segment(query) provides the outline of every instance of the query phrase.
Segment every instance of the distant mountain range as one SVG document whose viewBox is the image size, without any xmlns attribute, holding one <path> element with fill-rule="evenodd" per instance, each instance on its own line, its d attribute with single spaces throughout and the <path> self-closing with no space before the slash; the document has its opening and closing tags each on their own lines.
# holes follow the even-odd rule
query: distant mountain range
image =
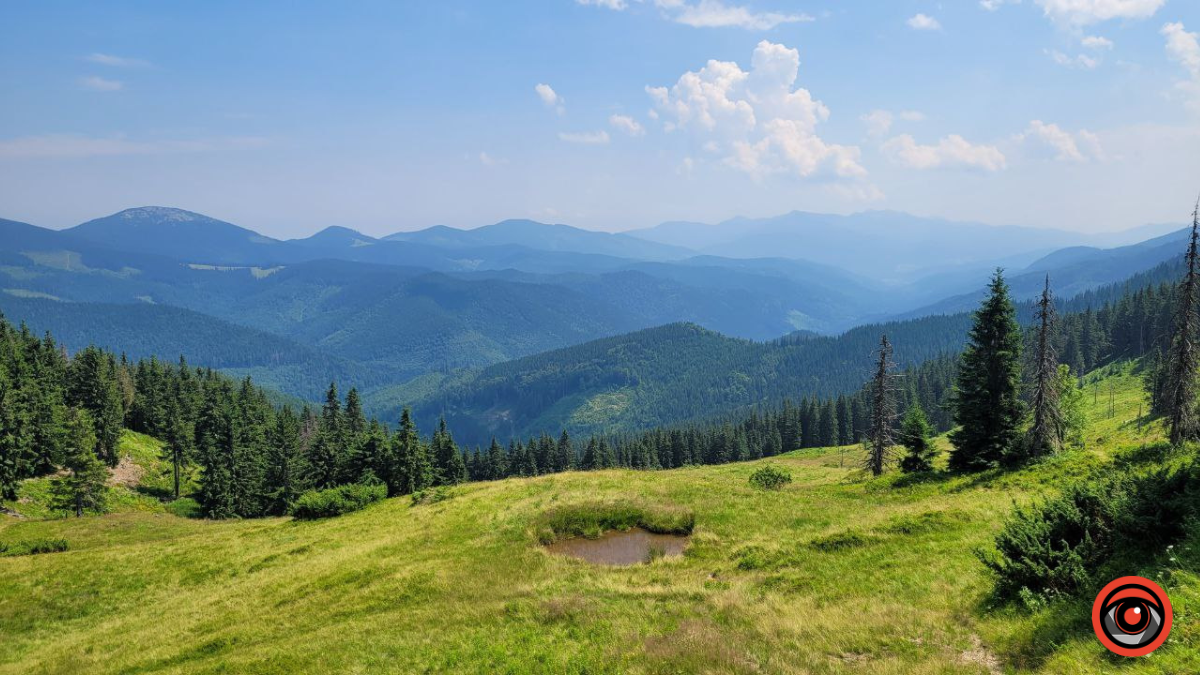
<svg viewBox="0 0 1200 675">
<path fill-rule="evenodd" d="M 375 410 L 392 414 L 401 402 L 464 417 L 456 428 L 497 431 L 494 400 L 516 381 L 558 392 L 543 408 L 505 412 L 513 428 L 528 429 L 542 421 L 611 416 L 631 425 L 684 413 L 642 390 L 631 400 L 635 407 L 621 414 L 605 381 L 650 381 L 681 366 L 706 388 L 779 367 L 789 371 L 772 382 L 797 394 L 841 391 L 861 373 L 828 360 L 791 357 L 801 341 L 814 341 L 801 352 L 816 355 L 829 336 L 868 322 L 956 313 L 972 309 L 993 266 L 1004 265 L 1017 298 L 1033 297 L 1048 272 L 1061 298 L 1131 277 L 1179 255 L 1181 235 L 1177 232 L 1110 249 L 1071 233 L 957 223 L 884 212 L 842 216 L 795 213 L 768 220 L 737 219 L 716 225 L 668 224 L 642 232 L 611 234 L 515 219 L 471 230 L 439 227 L 377 238 L 335 225 L 307 238 L 284 241 L 193 212 L 161 207 L 133 208 L 60 231 L 0 219 L 0 310 L 39 331 L 52 329 L 74 350 L 87 342 L 173 360 L 182 353 L 196 363 L 248 375 L 285 393 L 315 401 L 331 378 L 362 389 Z M 768 348 L 762 343 L 798 331 L 809 337 Z M 573 358 L 600 359 L 585 367 L 568 364 Z M 717 398 L 715 406 L 732 405 L 737 397 Z M 654 364 L 675 354 L 678 364 Z M 672 387 L 691 377 L 676 374 Z M 654 332 L 663 325 L 688 327 Z"/>
<path fill-rule="evenodd" d="M 689 247 L 700 252 L 743 258 L 780 257 L 802 259 L 836 267 L 877 280 L 896 282 L 912 281 L 934 273 L 993 266 L 999 262 L 1019 268 L 1059 248 L 1082 245 L 1109 246 L 1132 243 L 1182 226 L 1155 225 L 1116 235 L 1088 235 L 1058 230 L 989 225 L 920 217 L 893 211 L 871 211 L 849 215 L 833 215 L 797 211 L 770 218 L 736 218 L 715 224 L 669 222 L 647 229 L 628 233 L 650 241 Z"/>
</svg>

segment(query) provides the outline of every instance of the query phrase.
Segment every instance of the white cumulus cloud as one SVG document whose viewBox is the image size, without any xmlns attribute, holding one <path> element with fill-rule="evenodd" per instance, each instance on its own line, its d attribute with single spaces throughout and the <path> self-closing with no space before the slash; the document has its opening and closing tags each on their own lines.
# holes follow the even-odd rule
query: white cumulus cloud
<svg viewBox="0 0 1200 675">
<path fill-rule="evenodd" d="M 941 30 L 941 23 L 936 19 L 924 14 L 920 13 L 907 20 L 908 26 L 916 30 Z"/>
<path fill-rule="evenodd" d="M 737 63 L 711 60 L 701 69 L 684 73 L 672 87 L 646 87 L 647 91 L 668 132 L 678 130 L 692 134 L 697 144 L 715 151 L 729 167 L 758 176 L 781 173 L 807 177 L 823 171 L 843 177 L 860 177 L 867 173 L 859 162 L 860 148 L 828 143 L 817 135 L 817 126 L 829 117 L 830 111 L 806 89 L 795 87 L 800 63 L 798 50 L 764 40 L 758 43 L 752 55 L 750 71 L 743 70 Z"/>
<path fill-rule="evenodd" d="M 1176 86 L 1186 100 L 1189 108 L 1200 113 L 1200 36 L 1195 32 L 1188 32 L 1181 22 L 1172 22 L 1164 25 L 1160 31 L 1166 39 L 1166 50 L 1170 58 L 1183 66 L 1191 78 L 1177 82 Z"/>
<path fill-rule="evenodd" d="M 1098 137 L 1085 129 L 1074 133 L 1067 131 L 1055 124 L 1049 124 L 1034 119 L 1023 133 L 1017 135 L 1017 141 L 1028 143 L 1047 151 L 1058 161 L 1071 162 L 1082 162 L 1103 159 L 1104 155 Z"/>
<path fill-rule="evenodd" d="M 1114 19 L 1144 19 L 1153 16 L 1164 4 L 1166 0 L 1037 0 L 1037 4 L 1041 6 L 1045 15 L 1058 23 L 1075 26 L 1083 26 Z"/>
<path fill-rule="evenodd" d="M 1187 31 L 1182 23 L 1178 22 L 1164 24 L 1160 32 L 1166 39 L 1166 50 L 1171 59 L 1183 65 L 1193 77 L 1200 77 L 1200 40 L 1197 33 Z"/>
<path fill-rule="evenodd" d="M 630 116 L 624 115 L 614 114 L 609 117 L 609 123 L 612 127 L 625 133 L 630 136 L 639 136 L 643 135 L 645 131 L 643 126 Z"/>
<path fill-rule="evenodd" d="M 577 132 L 559 132 L 558 136 L 562 141 L 576 144 L 595 145 L 609 144 L 610 140 L 609 134 L 605 131 L 601 130 L 599 131 Z"/>
<path fill-rule="evenodd" d="M 903 134 L 887 141 L 880 149 L 895 163 L 901 166 L 914 169 L 961 168 L 978 169 L 986 171 L 997 171 L 1005 168 L 1007 164 L 1004 154 L 995 146 L 971 144 L 961 136 L 952 134 L 939 140 L 935 145 L 919 145 L 911 135 Z"/>
<path fill-rule="evenodd" d="M 1086 48 L 1098 50 L 1106 49 L 1111 50 L 1115 44 L 1112 41 L 1104 37 L 1098 36 L 1086 36 L 1082 38 L 1081 43 Z"/>
</svg>

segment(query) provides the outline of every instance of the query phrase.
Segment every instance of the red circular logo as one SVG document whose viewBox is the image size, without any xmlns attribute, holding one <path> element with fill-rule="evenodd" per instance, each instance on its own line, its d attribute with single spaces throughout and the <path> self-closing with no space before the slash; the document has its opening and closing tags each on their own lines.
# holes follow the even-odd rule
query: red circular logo
<svg viewBox="0 0 1200 675">
<path fill-rule="evenodd" d="M 1102 589 L 1093 604 L 1092 615 L 1093 628 L 1099 640 L 1107 649 L 1122 656 L 1135 657 L 1149 654 L 1163 644 L 1170 632 L 1173 613 L 1169 599 L 1161 587 L 1147 579 L 1135 576 L 1128 576 L 1114 580 Z"/>
</svg>

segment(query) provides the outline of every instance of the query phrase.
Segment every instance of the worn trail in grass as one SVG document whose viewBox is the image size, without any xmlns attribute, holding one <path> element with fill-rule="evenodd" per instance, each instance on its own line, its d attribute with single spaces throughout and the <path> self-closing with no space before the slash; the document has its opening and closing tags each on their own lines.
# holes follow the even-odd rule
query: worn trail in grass
<svg viewBox="0 0 1200 675">
<path fill-rule="evenodd" d="M 1170 642 L 1152 657 L 1124 663 L 1107 658 L 1097 641 L 1058 610 L 989 609 L 990 581 L 972 551 L 989 544 L 1012 504 L 1054 490 L 1070 479 L 1112 467 L 1161 433 L 1155 425 L 1139 425 L 1137 376 L 1125 366 L 1088 385 L 1113 397 L 1088 396 L 1093 418 L 1086 447 L 1016 473 L 916 479 L 892 475 L 871 481 L 852 465 L 859 451 L 834 449 L 797 452 L 767 461 L 789 468 L 796 480 L 778 493 L 752 489 L 747 478 L 762 462 L 655 472 L 612 471 L 568 474 L 463 486 L 447 501 L 416 506 L 397 498 L 335 520 L 312 522 L 277 520 L 207 522 L 136 509 L 97 518 L 58 520 L 0 518 L 0 540 L 64 536 L 72 547 L 66 552 L 0 560 L 0 672 L 169 672 L 792 673 L 1199 672 L 1200 660 L 1188 612 L 1197 605 L 1196 557 L 1189 552 L 1170 568 L 1172 597 L 1185 614 Z M 539 543 L 538 523 L 561 506 L 602 501 L 691 509 L 696 527 L 685 556 L 629 567 L 603 567 L 548 554 Z"/>
</svg>

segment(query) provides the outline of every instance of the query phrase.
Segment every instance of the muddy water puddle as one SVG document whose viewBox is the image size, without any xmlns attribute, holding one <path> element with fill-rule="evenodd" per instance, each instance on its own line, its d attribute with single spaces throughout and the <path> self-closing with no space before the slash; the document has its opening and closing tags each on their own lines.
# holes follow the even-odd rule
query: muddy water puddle
<svg viewBox="0 0 1200 675">
<path fill-rule="evenodd" d="M 665 556 L 678 556 L 682 553 L 688 542 L 688 536 L 667 534 L 656 534 L 637 527 L 626 531 L 608 531 L 597 539 L 575 538 L 558 541 L 546 547 L 552 553 L 574 557 L 591 563 L 624 566 L 646 562 L 660 553 Z"/>
</svg>

